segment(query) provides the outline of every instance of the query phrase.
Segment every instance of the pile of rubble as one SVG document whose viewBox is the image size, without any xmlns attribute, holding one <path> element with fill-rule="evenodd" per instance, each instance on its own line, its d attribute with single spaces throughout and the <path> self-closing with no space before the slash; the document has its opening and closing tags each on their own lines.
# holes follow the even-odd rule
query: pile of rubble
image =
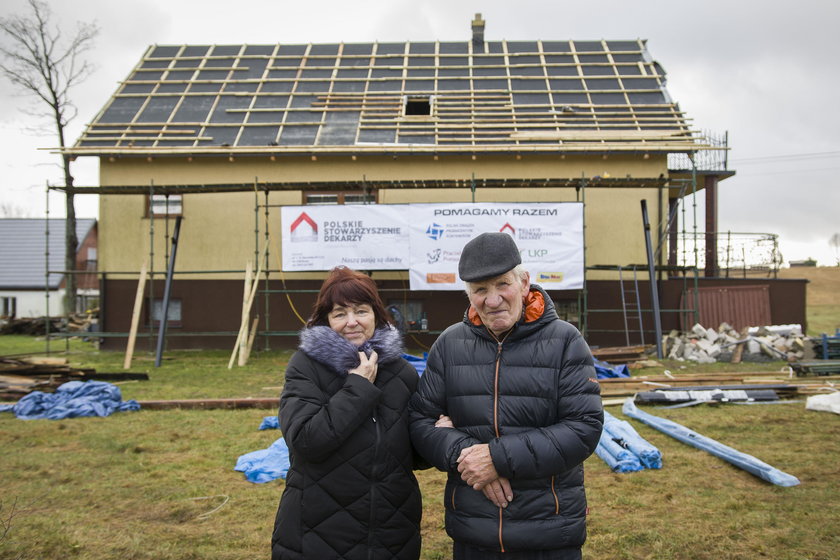
<svg viewBox="0 0 840 560">
<path fill-rule="evenodd" d="M 739 332 L 726 323 L 722 323 L 717 329 L 704 327 L 697 323 L 690 331 L 681 333 L 675 330 L 663 338 L 663 352 L 667 358 L 682 361 L 692 361 L 700 363 L 727 362 L 737 363 L 741 361 L 757 362 L 779 360 L 793 361 L 805 358 L 810 346 L 799 325 L 783 325 L 748 328 Z"/>
</svg>

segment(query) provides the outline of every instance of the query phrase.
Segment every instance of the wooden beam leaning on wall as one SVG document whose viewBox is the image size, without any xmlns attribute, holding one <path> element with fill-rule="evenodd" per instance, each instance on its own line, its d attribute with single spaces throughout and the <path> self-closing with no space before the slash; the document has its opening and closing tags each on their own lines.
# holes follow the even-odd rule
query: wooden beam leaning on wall
<svg viewBox="0 0 840 560">
<path fill-rule="evenodd" d="M 130 369 L 134 350 L 139 322 L 140 313 L 142 308 L 144 290 L 147 277 L 148 262 L 146 261 L 142 266 L 136 294 L 129 335 L 123 367 L 126 369 Z"/>
</svg>

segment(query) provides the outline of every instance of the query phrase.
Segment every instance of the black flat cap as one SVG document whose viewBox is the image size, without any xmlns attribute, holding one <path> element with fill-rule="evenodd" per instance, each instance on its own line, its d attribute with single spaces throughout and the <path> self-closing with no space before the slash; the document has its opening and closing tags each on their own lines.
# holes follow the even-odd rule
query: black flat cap
<svg viewBox="0 0 840 560">
<path fill-rule="evenodd" d="M 479 235 L 471 240 L 465 245 L 460 257 L 458 270 L 461 280 L 468 282 L 480 281 L 502 275 L 521 263 L 521 255 L 512 237 L 506 233 L 498 232 L 488 232 Z"/>
</svg>

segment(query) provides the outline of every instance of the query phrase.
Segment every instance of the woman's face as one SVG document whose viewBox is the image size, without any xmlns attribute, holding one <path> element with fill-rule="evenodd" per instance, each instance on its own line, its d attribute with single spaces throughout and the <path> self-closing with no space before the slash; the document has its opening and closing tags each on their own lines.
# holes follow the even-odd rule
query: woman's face
<svg viewBox="0 0 840 560">
<path fill-rule="evenodd" d="M 351 304 L 345 305 L 335 304 L 328 315 L 329 327 L 355 345 L 360 346 L 374 335 L 376 319 L 371 304 Z"/>
</svg>

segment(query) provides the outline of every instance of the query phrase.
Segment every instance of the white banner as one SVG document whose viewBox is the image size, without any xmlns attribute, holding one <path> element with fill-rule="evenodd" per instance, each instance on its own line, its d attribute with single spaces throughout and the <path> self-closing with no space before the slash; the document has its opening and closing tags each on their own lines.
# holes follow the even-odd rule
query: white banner
<svg viewBox="0 0 840 560">
<path fill-rule="evenodd" d="M 503 231 L 513 236 L 521 252 L 523 264 L 530 273 L 532 281 L 549 290 L 564 289 L 581 289 L 583 285 L 583 203 L 442 203 L 438 204 L 315 206 L 288 206 L 281 208 L 283 271 L 323 271 L 341 265 L 363 270 L 409 270 L 410 290 L 461 290 L 465 287 L 458 278 L 457 267 L 462 248 L 471 239 L 482 232 Z"/>
<path fill-rule="evenodd" d="M 409 237 L 405 219 L 405 206 L 393 205 L 330 205 L 326 206 L 285 206 L 281 208 L 282 232 L 282 266 L 284 271 L 325 271 L 340 265 L 362 270 L 405 270 L 409 268 Z"/>
<path fill-rule="evenodd" d="M 514 238 L 521 253 L 524 267 L 529 271 L 532 281 L 549 290 L 566 289 L 579 289 L 583 287 L 583 203 L 493 203 L 453 204 L 433 204 L 411 205 L 410 240 L 410 289 L 415 290 L 459 290 L 465 288 L 458 278 L 457 270 L 462 248 L 468 241 L 483 232 L 507 232 Z"/>
</svg>

